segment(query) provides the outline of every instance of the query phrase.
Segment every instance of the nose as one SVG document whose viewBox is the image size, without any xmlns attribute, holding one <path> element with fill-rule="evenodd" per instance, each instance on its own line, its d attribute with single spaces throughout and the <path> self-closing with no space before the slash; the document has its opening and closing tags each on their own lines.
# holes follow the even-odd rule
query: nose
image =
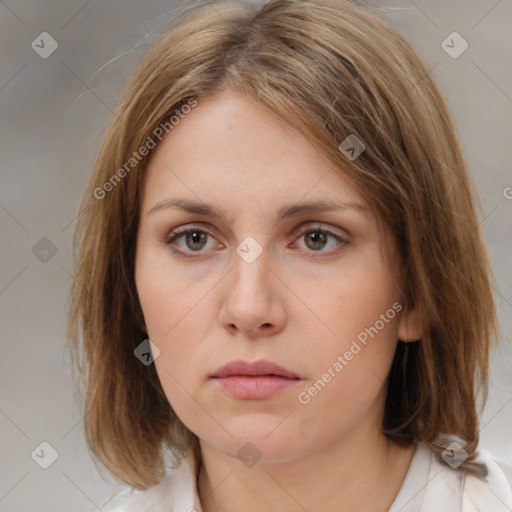
<svg viewBox="0 0 512 512">
<path fill-rule="evenodd" d="M 270 267 L 264 252 L 257 259 L 249 263 L 237 254 L 234 254 L 234 267 L 224 281 L 224 295 L 218 318 L 220 323 L 230 334 L 235 335 L 242 333 L 251 338 L 266 337 L 277 334 L 283 330 L 286 323 L 285 292 L 282 282 L 275 276 L 276 270 Z"/>
</svg>

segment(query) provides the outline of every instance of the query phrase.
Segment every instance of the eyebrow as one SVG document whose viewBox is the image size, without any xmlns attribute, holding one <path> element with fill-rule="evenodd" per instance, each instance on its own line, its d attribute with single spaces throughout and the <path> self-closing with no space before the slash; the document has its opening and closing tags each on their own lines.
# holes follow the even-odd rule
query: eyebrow
<svg viewBox="0 0 512 512">
<path fill-rule="evenodd" d="M 276 215 L 276 222 L 279 222 L 285 218 L 297 216 L 305 214 L 316 213 L 327 211 L 341 211 L 352 210 L 367 215 L 368 211 L 367 207 L 359 203 L 349 202 L 334 199 L 332 200 L 319 200 L 294 204 L 283 205 L 278 211 Z M 204 215 L 219 219 L 225 222 L 227 217 L 226 213 L 214 206 L 205 202 L 188 199 L 170 198 L 157 203 L 149 210 L 148 214 L 170 208 L 177 208 L 193 214 Z"/>
</svg>

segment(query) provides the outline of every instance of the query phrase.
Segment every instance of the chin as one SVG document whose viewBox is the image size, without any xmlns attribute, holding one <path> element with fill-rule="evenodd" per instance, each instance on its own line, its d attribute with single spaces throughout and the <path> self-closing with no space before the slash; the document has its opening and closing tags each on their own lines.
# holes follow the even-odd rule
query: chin
<svg viewBox="0 0 512 512">
<path fill-rule="evenodd" d="M 261 463 L 276 463 L 292 461 L 305 455 L 304 450 L 305 446 L 298 447 L 297 432 L 278 424 L 282 420 L 271 422 L 260 422 L 259 426 L 255 425 L 249 421 L 245 422 L 245 426 L 239 424 L 235 429 L 232 424 L 226 428 L 232 435 L 232 437 L 224 431 L 221 439 L 216 438 L 200 437 L 215 449 L 230 457 L 238 459 L 248 467 Z"/>
</svg>

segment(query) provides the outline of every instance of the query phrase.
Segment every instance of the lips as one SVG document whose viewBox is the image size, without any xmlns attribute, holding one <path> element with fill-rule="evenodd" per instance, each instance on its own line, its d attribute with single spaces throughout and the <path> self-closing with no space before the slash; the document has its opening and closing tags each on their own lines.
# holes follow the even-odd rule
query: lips
<svg viewBox="0 0 512 512">
<path fill-rule="evenodd" d="M 249 362 L 241 360 L 237 360 L 229 363 L 220 368 L 211 375 L 212 378 L 220 378 L 234 376 L 277 376 L 292 379 L 299 379 L 299 377 L 292 372 L 270 361 L 264 360 L 253 362 Z"/>
<path fill-rule="evenodd" d="M 238 400 L 264 400 L 269 399 L 277 395 L 281 395 L 298 385 L 302 379 L 290 371 L 270 361 L 262 360 L 250 363 L 242 360 L 233 361 L 218 369 L 211 377 L 215 385 L 218 385 L 227 395 Z"/>
</svg>

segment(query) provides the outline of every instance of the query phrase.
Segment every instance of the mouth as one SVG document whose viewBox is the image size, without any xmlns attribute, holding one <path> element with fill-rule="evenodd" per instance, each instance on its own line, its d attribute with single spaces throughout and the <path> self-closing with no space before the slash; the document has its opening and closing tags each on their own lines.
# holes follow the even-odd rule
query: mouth
<svg viewBox="0 0 512 512">
<path fill-rule="evenodd" d="M 210 377 L 216 381 L 227 394 L 236 399 L 255 400 L 261 400 L 269 398 L 295 385 L 302 379 L 289 370 L 285 369 L 273 362 L 263 360 L 253 363 L 239 360 L 229 363 L 215 372 Z"/>
<path fill-rule="evenodd" d="M 249 362 L 241 360 L 237 360 L 229 363 L 220 368 L 210 376 L 213 378 L 222 378 L 235 376 L 256 377 L 278 377 L 290 379 L 299 379 L 299 377 L 291 371 L 286 369 L 275 363 L 265 360 L 261 360 L 254 362 Z"/>
</svg>

